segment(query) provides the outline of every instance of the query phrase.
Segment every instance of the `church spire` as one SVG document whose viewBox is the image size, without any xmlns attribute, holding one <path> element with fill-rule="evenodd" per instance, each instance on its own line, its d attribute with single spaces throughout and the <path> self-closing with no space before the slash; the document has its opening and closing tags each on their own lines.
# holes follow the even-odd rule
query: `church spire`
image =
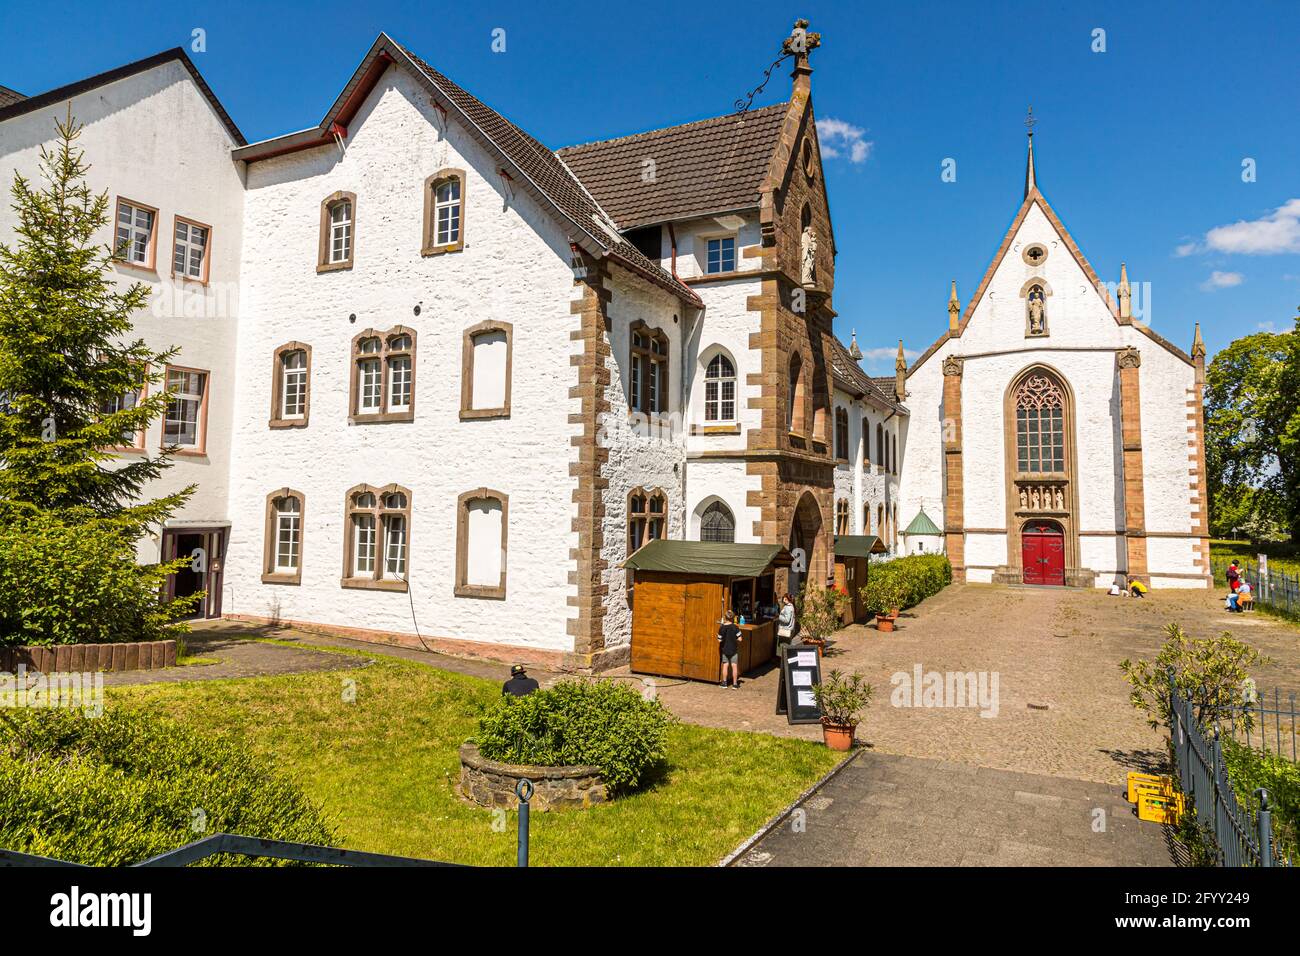
<svg viewBox="0 0 1300 956">
<path fill-rule="evenodd" d="M 849 349 L 849 356 L 855 361 L 861 361 L 863 355 L 856 341 L 856 330 L 853 330 L 851 336 L 851 341 Z"/>
<path fill-rule="evenodd" d="M 1121 263 L 1121 276 L 1119 285 L 1117 291 L 1117 295 L 1119 302 L 1119 317 L 1122 319 L 1131 319 L 1131 290 L 1129 282 L 1125 263 Z"/>
<path fill-rule="evenodd" d="M 1195 323 L 1194 338 L 1191 354 L 1194 365 L 1197 385 L 1203 387 L 1205 380 L 1205 371 L 1206 349 L 1202 336 L 1199 322 Z"/>
<path fill-rule="evenodd" d="M 906 377 L 907 365 L 904 353 L 903 340 L 900 338 L 895 366 L 896 370 L 895 393 L 896 399 L 899 403 L 903 402 L 906 396 L 906 387 L 905 383 Z"/>
<path fill-rule="evenodd" d="M 1025 199 L 1032 193 L 1037 191 L 1033 147 L 1033 128 L 1037 121 L 1033 118 L 1032 105 L 1028 109 L 1025 123 L 1028 133 L 1028 148 L 1025 187 Z"/>
<path fill-rule="evenodd" d="M 948 301 L 947 309 L 949 314 L 949 331 L 954 333 L 958 330 L 959 322 L 960 305 L 957 294 L 955 279 L 953 279 L 951 285 L 950 297 Z"/>
</svg>

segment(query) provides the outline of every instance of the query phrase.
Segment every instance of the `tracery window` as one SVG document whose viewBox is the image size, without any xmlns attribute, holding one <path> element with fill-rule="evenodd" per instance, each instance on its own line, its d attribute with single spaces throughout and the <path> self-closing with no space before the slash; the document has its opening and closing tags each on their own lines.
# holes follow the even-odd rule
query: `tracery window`
<svg viewBox="0 0 1300 956">
<path fill-rule="evenodd" d="M 1020 473 L 1043 474 L 1065 473 L 1064 438 L 1064 397 L 1060 385 L 1044 373 L 1035 373 L 1027 377 L 1018 388 L 1015 395 L 1017 439 L 1017 468 Z"/>
</svg>

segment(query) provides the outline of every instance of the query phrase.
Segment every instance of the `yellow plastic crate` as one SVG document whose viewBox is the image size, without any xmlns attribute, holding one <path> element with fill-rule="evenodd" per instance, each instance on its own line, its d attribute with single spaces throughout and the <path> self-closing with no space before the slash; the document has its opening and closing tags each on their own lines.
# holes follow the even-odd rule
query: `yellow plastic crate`
<svg viewBox="0 0 1300 956">
<path fill-rule="evenodd" d="M 1135 804 L 1138 800 L 1138 789 L 1143 788 L 1150 788 L 1160 792 L 1172 793 L 1172 778 L 1164 775 L 1154 775 L 1135 772 L 1129 772 L 1127 780 L 1127 801 Z"/>
<path fill-rule="evenodd" d="M 1164 824 L 1178 824 L 1185 809 L 1183 795 L 1158 792 L 1142 787 L 1138 792 L 1137 807 L 1139 819 Z"/>
</svg>

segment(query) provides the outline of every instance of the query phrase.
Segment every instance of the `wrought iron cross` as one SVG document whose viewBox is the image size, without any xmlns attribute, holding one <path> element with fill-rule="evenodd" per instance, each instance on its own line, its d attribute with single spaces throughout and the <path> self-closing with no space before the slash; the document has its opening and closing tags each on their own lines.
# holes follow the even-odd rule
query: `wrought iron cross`
<svg viewBox="0 0 1300 956">
<path fill-rule="evenodd" d="M 1029 105 L 1026 118 L 1024 122 L 1030 136 L 1033 136 L 1033 129 L 1037 122 L 1033 115 L 1032 105 Z"/>
</svg>

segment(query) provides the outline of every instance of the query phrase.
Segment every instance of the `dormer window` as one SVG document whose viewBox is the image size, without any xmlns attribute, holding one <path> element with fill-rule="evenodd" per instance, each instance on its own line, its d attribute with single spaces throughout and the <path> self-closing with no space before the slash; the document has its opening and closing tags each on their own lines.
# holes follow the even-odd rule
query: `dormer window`
<svg viewBox="0 0 1300 956">
<path fill-rule="evenodd" d="M 707 244 L 706 273 L 711 274 L 730 272 L 735 271 L 736 267 L 735 237 L 730 236 L 708 239 Z"/>
</svg>

